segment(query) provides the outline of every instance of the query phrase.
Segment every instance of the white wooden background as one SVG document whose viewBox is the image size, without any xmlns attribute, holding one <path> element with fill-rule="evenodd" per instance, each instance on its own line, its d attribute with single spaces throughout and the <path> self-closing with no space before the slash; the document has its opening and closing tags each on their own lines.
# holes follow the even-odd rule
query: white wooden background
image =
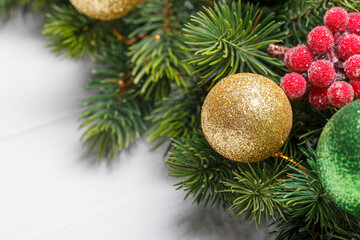
<svg viewBox="0 0 360 240">
<path fill-rule="evenodd" d="M 176 180 L 168 177 L 162 158 L 164 148 L 154 152 L 148 152 L 150 145 L 142 140 L 111 163 L 105 162 L 100 163 L 85 154 L 78 141 L 81 133 L 77 131 L 80 108 L 80 100 L 86 96 L 84 89 L 91 65 L 87 60 L 75 61 L 58 58 L 46 47 L 46 42 L 40 34 L 40 20 L 34 16 L 23 17 L 19 15 L 8 22 L 0 25 L 0 193 L 0 240 L 131 240 L 140 239 L 175 240 L 179 239 L 234 240 L 255 240 L 268 239 L 267 235 L 249 225 L 233 225 L 232 219 L 221 210 L 197 208 L 190 200 L 183 201 L 184 192 L 178 191 L 172 186 Z"/>
</svg>

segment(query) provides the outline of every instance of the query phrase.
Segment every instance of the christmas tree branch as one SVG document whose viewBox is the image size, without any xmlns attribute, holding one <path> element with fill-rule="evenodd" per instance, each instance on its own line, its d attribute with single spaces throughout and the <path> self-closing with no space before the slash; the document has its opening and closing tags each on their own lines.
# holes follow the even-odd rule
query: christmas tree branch
<svg viewBox="0 0 360 240">
<path fill-rule="evenodd" d="M 284 41 L 289 45 L 293 45 L 305 43 L 308 32 L 315 27 L 322 24 L 322 17 L 326 11 L 328 0 L 318 0 L 314 1 L 304 0 L 299 0 L 295 1 L 287 1 L 284 5 L 280 6 L 277 12 L 276 17 L 278 21 L 284 21 L 285 23 L 282 27 L 284 31 L 287 31 L 288 38 Z"/>
<path fill-rule="evenodd" d="M 261 74 L 276 79 L 277 73 L 269 66 L 273 66 L 278 69 L 283 66 L 283 62 L 274 58 L 268 57 L 264 51 L 269 44 L 279 42 L 284 36 L 284 32 L 277 31 L 283 23 L 273 21 L 273 13 L 263 18 L 262 13 L 250 4 L 246 5 L 243 9 L 240 1 L 229 6 L 224 1 L 219 4 L 215 4 L 214 8 L 204 8 L 203 12 L 191 17 L 191 22 L 185 25 L 184 31 L 186 38 L 186 43 L 190 46 L 185 49 L 193 54 L 188 62 L 194 66 L 195 72 L 199 74 L 202 80 L 198 83 L 202 85 L 211 82 L 211 86 L 224 77 L 239 72 L 251 72 Z"/>
<path fill-rule="evenodd" d="M 5 16 L 5 19 L 8 19 L 11 15 L 12 11 L 17 8 L 22 8 L 23 12 L 27 12 L 29 10 L 36 10 L 38 11 L 49 10 L 53 4 L 69 5 L 67 4 L 69 4 L 67 0 L 1 0 L 0 3 L 0 17 L 1 15 Z"/>
<path fill-rule="evenodd" d="M 275 195 L 278 200 L 285 205 L 285 217 L 291 221 L 286 222 L 282 221 L 277 231 L 281 237 L 280 239 L 293 239 L 298 231 L 303 232 L 301 239 L 314 238 L 321 236 L 320 239 L 350 239 L 354 237 L 360 237 L 360 233 L 359 224 L 355 217 L 340 209 L 331 199 L 324 189 L 318 175 L 315 152 L 311 149 L 306 150 L 301 149 L 308 163 L 303 165 L 307 169 L 303 170 L 295 167 L 287 174 L 287 178 L 281 179 L 276 187 L 276 191 Z M 291 224 L 295 224 L 295 228 L 291 228 Z M 333 238 L 325 238 L 331 236 Z"/>
<path fill-rule="evenodd" d="M 234 196 L 229 192 L 221 191 L 226 189 L 225 182 L 233 178 L 233 174 L 231 170 L 235 165 L 234 163 L 226 159 L 213 150 L 205 139 L 204 135 L 199 132 L 195 132 L 193 138 L 183 138 L 179 141 L 174 140 L 174 146 L 175 148 L 166 162 L 169 168 L 169 176 L 185 179 L 176 184 L 177 189 L 184 189 L 187 193 L 185 198 L 191 195 L 195 196 L 194 202 L 198 205 L 202 203 L 206 206 L 210 203 L 210 207 L 216 203 L 221 204 L 225 207 Z"/>
<path fill-rule="evenodd" d="M 129 72 L 127 57 L 124 52 L 127 47 L 125 43 L 113 38 L 106 48 L 103 48 L 99 57 L 103 65 L 106 64 L 106 68 L 94 70 L 94 77 L 90 79 L 88 90 L 98 90 L 97 95 L 91 97 L 85 101 L 86 110 L 81 115 L 83 121 L 80 128 L 87 128 L 82 138 L 83 144 L 89 146 L 89 153 L 96 151 L 99 158 L 106 156 L 113 158 L 116 152 L 119 152 L 128 147 L 146 129 L 146 121 L 143 119 L 149 114 L 150 106 L 147 102 L 146 103 L 131 83 Z"/>
<path fill-rule="evenodd" d="M 190 138 L 195 137 L 194 131 L 200 128 L 200 119 L 201 107 L 204 100 L 204 94 L 199 88 L 194 87 L 191 88 L 182 95 L 172 98 L 166 98 L 156 103 L 156 107 L 148 119 L 152 121 L 154 125 L 146 132 L 150 135 L 147 140 L 156 142 L 154 149 L 171 139 Z M 172 147 L 171 143 L 169 147 Z"/>
<path fill-rule="evenodd" d="M 53 5 L 53 13 L 46 13 L 45 18 L 46 22 L 43 28 L 42 34 L 52 43 L 49 46 L 59 55 L 63 55 L 67 57 L 72 57 L 76 59 L 86 55 L 94 60 L 100 48 L 105 45 L 107 38 L 113 34 L 113 31 L 119 28 L 119 23 L 115 21 L 111 22 L 103 22 L 83 15 L 71 6 L 65 6 Z"/>
<path fill-rule="evenodd" d="M 285 175 L 287 168 L 282 165 L 282 160 L 275 159 L 277 160 L 271 163 L 268 161 L 252 164 L 238 164 L 237 168 L 233 171 L 234 175 L 234 179 L 224 183 L 228 188 L 224 192 L 232 193 L 234 197 L 229 210 L 235 213 L 235 218 L 237 218 L 244 214 L 244 222 L 251 218 L 251 222 L 253 222 L 257 228 L 263 218 L 265 218 L 267 222 L 271 216 L 275 220 L 282 215 L 281 206 L 282 208 L 282 203 L 275 198 L 276 187 L 279 183 L 278 180 Z"/>
<path fill-rule="evenodd" d="M 133 64 L 132 74 L 134 78 L 133 84 L 140 86 L 141 94 L 147 99 L 157 100 L 168 96 L 172 92 L 174 84 L 177 88 L 186 89 L 192 78 L 192 71 L 189 65 L 183 62 L 184 58 L 188 57 L 188 53 L 181 48 L 184 41 L 182 36 L 179 32 L 180 25 L 177 24 L 177 14 L 173 8 L 172 1 L 153 0 L 155 1 L 140 6 L 139 15 L 129 19 L 126 21 L 140 25 L 140 26 L 130 34 L 130 38 L 139 35 L 146 35 L 147 37 L 134 44 L 130 49 L 129 55 Z"/>
</svg>

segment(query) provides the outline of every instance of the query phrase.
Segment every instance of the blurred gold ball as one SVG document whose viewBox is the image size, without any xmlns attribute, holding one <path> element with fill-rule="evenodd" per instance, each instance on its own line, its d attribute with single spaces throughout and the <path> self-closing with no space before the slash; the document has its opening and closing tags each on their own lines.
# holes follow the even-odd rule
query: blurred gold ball
<svg viewBox="0 0 360 240">
<path fill-rule="evenodd" d="M 261 75 L 246 73 L 235 74 L 223 79 L 214 86 L 207 96 L 202 107 L 201 119 L 203 132 L 210 145 L 221 155 L 231 160 L 242 162 L 256 162 L 264 160 L 276 153 L 284 144 L 292 128 L 292 109 L 287 97 L 279 86 L 269 79 Z"/>
<path fill-rule="evenodd" d="M 85 15 L 96 19 L 103 20 L 112 20 L 116 19 L 121 18 L 133 9 L 140 0 L 69 0 L 72 4 L 77 10 Z"/>
</svg>

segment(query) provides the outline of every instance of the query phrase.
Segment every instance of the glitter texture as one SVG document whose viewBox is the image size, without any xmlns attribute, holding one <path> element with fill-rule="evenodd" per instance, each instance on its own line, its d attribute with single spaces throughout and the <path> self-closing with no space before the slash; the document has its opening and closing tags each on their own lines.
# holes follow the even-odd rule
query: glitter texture
<svg viewBox="0 0 360 240">
<path fill-rule="evenodd" d="M 321 135 L 318 146 L 318 161 L 320 178 L 325 189 L 338 206 L 360 217 L 360 100 L 357 100 L 338 111 L 330 120 L 325 127 Z"/>
<path fill-rule="evenodd" d="M 140 0 L 70 0 L 73 6 L 80 12 L 90 17 L 101 20 L 111 20 L 121 18 L 126 14 L 131 11 Z"/>
<path fill-rule="evenodd" d="M 206 138 L 212 147 L 220 154 L 231 160 L 243 162 L 255 162 L 263 160 L 271 156 L 278 151 L 285 142 L 290 132 L 292 125 L 292 109 L 287 97 L 280 87 L 276 85 L 273 81 L 261 75 L 246 73 L 240 73 L 225 78 L 216 84 L 209 93 L 204 102 L 202 109 L 201 118 L 203 131 Z"/>
</svg>

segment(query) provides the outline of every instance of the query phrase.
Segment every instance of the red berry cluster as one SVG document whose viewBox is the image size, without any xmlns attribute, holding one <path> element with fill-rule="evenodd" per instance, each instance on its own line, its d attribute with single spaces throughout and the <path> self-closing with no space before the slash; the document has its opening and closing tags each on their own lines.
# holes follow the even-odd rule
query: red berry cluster
<svg viewBox="0 0 360 240">
<path fill-rule="evenodd" d="M 307 37 L 307 45 L 300 45 L 291 48 L 285 53 L 284 60 L 286 66 L 292 73 L 286 74 L 281 80 L 280 85 L 288 97 L 292 101 L 300 101 L 308 97 L 310 104 L 315 108 L 321 110 L 333 107 L 340 108 L 353 101 L 355 98 L 360 97 L 360 14 L 355 12 L 349 13 L 341 7 L 333 7 L 324 15 L 324 26 L 320 26 L 316 27 L 310 31 Z M 349 82 L 345 81 L 347 76 Z"/>
</svg>

